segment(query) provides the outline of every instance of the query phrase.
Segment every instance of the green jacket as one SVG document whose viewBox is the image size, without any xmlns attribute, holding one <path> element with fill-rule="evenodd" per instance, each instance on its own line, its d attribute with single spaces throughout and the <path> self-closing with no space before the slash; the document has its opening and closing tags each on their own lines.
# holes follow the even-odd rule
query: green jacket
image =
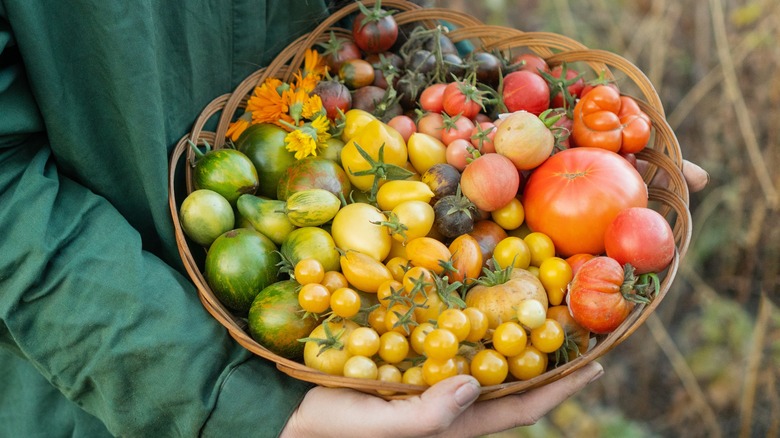
<svg viewBox="0 0 780 438">
<path fill-rule="evenodd" d="M 276 436 L 309 387 L 278 372 L 272 363 L 259 359 L 239 346 L 203 308 L 179 261 L 167 201 L 167 165 L 170 151 L 208 101 L 231 90 L 249 73 L 266 64 L 294 37 L 312 28 L 327 13 L 324 0 L 187 0 L 165 1 L 88 0 L 78 1 L 0 0 L 0 437 L 107 436 Z"/>
</svg>

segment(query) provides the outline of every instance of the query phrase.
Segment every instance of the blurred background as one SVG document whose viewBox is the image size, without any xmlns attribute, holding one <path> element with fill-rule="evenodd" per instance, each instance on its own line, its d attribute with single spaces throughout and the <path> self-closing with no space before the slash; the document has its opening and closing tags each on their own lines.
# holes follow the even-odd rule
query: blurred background
<svg viewBox="0 0 780 438">
<path fill-rule="evenodd" d="M 650 78 L 664 103 L 667 118 L 682 147 L 684 157 L 707 169 L 712 179 L 703 191 L 691 194 L 690 208 L 693 219 L 693 238 L 673 286 L 655 314 L 626 341 L 601 359 L 607 374 L 533 426 L 502 433 L 499 437 L 780 437 L 780 274 L 780 236 L 779 221 L 780 161 L 780 3 L 776 0 L 590 0 L 573 2 L 566 0 L 427 0 L 424 5 L 465 11 L 487 24 L 506 26 L 526 31 L 548 31 L 566 35 L 592 48 L 612 51 L 632 61 Z"/>
</svg>

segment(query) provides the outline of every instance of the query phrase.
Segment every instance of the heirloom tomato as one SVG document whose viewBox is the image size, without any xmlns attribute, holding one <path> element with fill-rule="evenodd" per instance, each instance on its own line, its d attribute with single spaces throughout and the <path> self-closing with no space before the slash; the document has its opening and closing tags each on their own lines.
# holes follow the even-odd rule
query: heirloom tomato
<svg viewBox="0 0 780 438">
<path fill-rule="evenodd" d="M 444 122 L 441 138 L 442 142 L 446 145 L 450 145 L 454 140 L 461 139 L 470 142 L 471 133 L 475 127 L 474 123 L 471 119 L 467 118 L 462 115 L 456 115 L 454 116 L 445 116 L 443 120 Z"/>
<path fill-rule="evenodd" d="M 548 355 L 543 353 L 533 346 L 529 345 L 519 355 L 508 358 L 509 371 L 511 375 L 520 380 L 528 380 L 538 376 L 546 371 L 548 363 Z"/>
<path fill-rule="evenodd" d="M 507 231 L 513 230 L 518 228 L 523 224 L 525 217 L 524 209 L 520 200 L 516 198 L 512 198 L 505 206 L 491 212 L 491 219 Z"/>
<path fill-rule="evenodd" d="M 407 144 L 409 160 L 416 171 L 421 175 L 425 173 L 428 169 L 437 164 L 442 164 L 447 162 L 446 155 L 446 145 L 437 138 L 422 132 L 416 132 L 411 135 Z"/>
<path fill-rule="evenodd" d="M 469 120 L 475 117 L 483 108 L 483 98 L 482 94 L 475 84 L 463 81 L 448 83 L 444 90 L 442 98 L 442 105 L 444 110 L 448 115 L 453 116 L 461 115 L 461 117 Z"/>
<path fill-rule="evenodd" d="M 563 328 L 565 335 L 565 342 L 563 348 L 566 352 L 566 361 L 572 360 L 588 351 L 590 339 L 590 332 L 575 321 L 571 315 L 566 304 L 554 306 L 548 307 L 546 317 L 557 321 Z"/>
<path fill-rule="evenodd" d="M 508 236 L 505 230 L 491 220 L 480 220 L 475 223 L 473 229 L 468 234 L 475 238 L 479 244 L 483 258 L 483 263 L 485 263 L 492 258 L 496 247 L 499 242 Z"/>
<path fill-rule="evenodd" d="M 457 191 L 461 176 L 459 171 L 454 166 L 444 163 L 440 163 L 432 166 L 425 172 L 421 176 L 421 181 L 427 184 L 434 194 L 434 199 L 439 199 L 449 195 L 454 195 Z"/>
<path fill-rule="evenodd" d="M 345 142 L 349 141 L 351 138 L 367 124 L 372 121 L 377 120 L 376 116 L 366 111 L 354 108 L 349 110 L 344 114 L 343 122 L 343 129 L 341 135 L 341 139 Z"/>
<path fill-rule="evenodd" d="M 213 149 L 203 153 L 193 145 L 191 149 L 195 151 L 196 159 L 193 171 L 193 181 L 195 189 L 208 189 L 220 194 L 233 205 L 242 194 L 255 194 L 259 184 L 259 178 L 253 162 L 241 151 L 229 148 Z"/>
<path fill-rule="evenodd" d="M 458 138 L 447 144 L 446 153 L 446 162 L 460 171 L 464 170 L 468 163 L 477 157 L 479 154 L 476 148 L 467 140 L 462 138 Z"/>
<path fill-rule="evenodd" d="M 377 205 L 382 211 L 391 211 L 402 203 L 410 201 L 419 201 L 427 203 L 433 198 L 434 194 L 426 184 L 420 181 L 402 180 L 397 180 L 393 181 L 388 181 L 379 188 L 376 199 Z"/>
<path fill-rule="evenodd" d="M 367 123 L 348 140 L 341 152 L 341 159 L 342 165 L 352 185 L 359 190 L 367 191 L 372 188 L 376 175 L 356 175 L 360 172 L 371 170 L 373 165 L 389 164 L 405 168 L 408 159 L 406 143 L 398 131 L 379 120 L 372 120 Z M 370 156 L 372 163 L 361 154 L 358 147 Z M 380 161 L 380 151 L 382 156 Z"/>
<path fill-rule="evenodd" d="M 393 279 L 392 274 L 388 268 L 382 263 L 373 257 L 355 250 L 346 250 L 340 258 L 341 271 L 349 283 L 361 291 L 372 293 L 376 293 L 380 285 L 386 281 Z"/>
<path fill-rule="evenodd" d="M 594 88 L 578 101 L 574 108 L 573 121 L 571 140 L 575 146 L 603 148 L 613 152 L 634 153 L 641 151 L 646 145 L 650 137 L 651 131 L 651 121 L 632 98 L 627 96 L 621 96 L 617 90 L 604 84 Z"/>
<path fill-rule="evenodd" d="M 442 114 L 434 112 L 428 112 L 417 119 L 417 132 L 426 134 L 440 141 L 442 137 L 442 131 L 444 128 L 444 120 Z"/>
<path fill-rule="evenodd" d="M 310 156 L 294 162 L 282 173 L 277 185 L 276 198 L 283 201 L 287 200 L 289 196 L 298 191 L 317 188 L 329 191 L 338 197 L 349 197 L 352 187 L 348 176 L 338 164 L 331 160 L 320 157 Z"/>
<path fill-rule="evenodd" d="M 269 123 L 259 123 L 248 126 L 235 142 L 235 148 L 245 154 L 253 163 L 257 172 L 259 182 L 256 195 L 271 198 L 276 197 L 278 183 L 286 169 L 295 162 L 294 154 L 286 149 L 285 138 L 288 132 L 279 126 Z"/>
<path fill-rule="evenodd" d="M 576 70 L 571 68 L 565 63 L 552 68 L 549 77 L 553 79 L 550 82 L 551 93 L 552 97 L 551 102 L 551 107 L 556 108 L 573 108 L 575 100 L 580 94 L 585 85 L 580 73 Z"/>
<path fill-rule="evenodd" d="M 297 340 L 310 334 L 317 324 L 317 319 L 312 317 L 301 318 L 301 306 L 299 305 L 297 289 L 299 285 L 293 280 L 283 280 L 269 285 L 261 290 L 252 302 L 247 318 L 249 332 L 252 338 L 271 351 L 281 356 L 289 359 L 298 360 L 302 358 L 305 345 Z"/>
<path fill-rule="evenodd" d="M 327 43 L 319 43 L 318 45 L 324 49 L 322 55 L 325 63 L 329 69 L 331 74 L 333 74 L 338 71 L 342 63 L 348 60 L 361 58 L 361 53 L 359 47 L 350 39 L 342 37 L 337 37 L 335 33 L 331 31 L 329 39 Z"/>
<path fill-rule="evenodd" d="M 461 192 L 480 209 L 489 212 L 504 206 L 514 198 L 518 192 L 520 181 L 519 173 L 510 159 L 497 153 L 483 155 L 468 164 L 461 175 Z"/>
<path fill-rule="evenodd" d="M 525 70 L 521 70 L 510 73 L 504 77 L 503 84 L 503 91 L 502 95 L 504 104 L 509 112 L 524 110 L 536 115 L 540 114 L 549 108 L 550 104 L 550 90 L 546 81 L 537 73 Z"/>
<path fill-rule="evenodd" d="M 279 270 L 278 264 L 280 260 L 276 245 L 267 237 L 253 229 L 242 228 L 229 231 L 217 237 L 209 248 L 206 256 L 204 271 L 205 279 L 217 298 L 227 307 L 241 313 L 246 313 L 260 290 L 277 281 Z"/>
<path fill-rule="evenodd" d="M 494 250 L 492 257 L 497 267 L 504 268 L 511 266 L 522 269 L 526 269 L 530 266 L 531 260 L 531 252 L 529 247 L 523 239 L 515 236 L 509 236 L 499 241 Z"/>
<path fill-rule="evenodd" d="M 470 369 L 471 375 L 477 379 L 481 386 L 485 386 L 498 385 L 504 381 L 508 375 L 509 371 L 507 360 L 505 356 L 493 349 L 486 349 L 478 352 L 472 359 L 470 365 Z"/>
<path fill-rule="evenodd" d="M 459 282 L 469 284 L 475 279 L 479 277 L 483 266 L 483 261 L 481 249 L 477 240 L 472 236 L 468 234 L 462 234 L 454 239 L 448 247 L 449 250 L 452 255 L 451 262 L 456 271 L 447 273 L 450 283 Z"/>
<path fill-rule="evenodd" d="M 443 83 L 434 83 L 425 88 L 420 94 L 419 101 L 420 108 L 425 111 L 430 112 L 441 113 L 443 110 L 443 105 L 442 101 L 447 84 Z"/>
<path fill-rule="evenodd" d="M 323 229 L 318 227 L 303 227 L 294 230 L 288 234 L 281 245 L 280 251 L 284 258 L 294 265 L 301 260 L 308 258 L 313 258 L 317 260 L 322 264 L 325 271 L 332 271 L 339 270 L 339 254 L 333 239 L 329 233 Z"/>
<path fill-rule="evenodd" d="M 181 226 L 185 234 L 197 244 L 207 247 L 220 235 L 234 228 L 235 224 L 235 216 L 232 206 L 223 196 L 211 190 L 205 189 L 192 191 L 182 202 L 179 213 Z M 240 196 L 255 196 L 246 194 Z"/>
<path fill-rule="evenodd" d="M 355 250 L 368 255 L 379 261 L 384 260 L 390 252 L 392 239 L 386 228 L 380 224 L 388 220 L 387 216 L 375 207 L 369 204 L 361 203 L 352 203 L 342 208 L 333 219 L 331 227 L 331 233 L 336 246 L 343 250 Z"/>
<path fill-rule="evenodd" d="M 437 274 L 444 274 L 444 265 L 449 261 L 452 256 L 447 246 L 439 240 L 429 237 L 418 237 L 407 242 L 406 247 L 407 258 L 413 266 L 420 266 L 428 269 Z"/>
<path fill-rule="evenodd" d="M 490 328 L 495 329 L 499 324 L 516 318 L 516 307 L 525 299 L 535 299 L 541 302 L 547 309 L 548 303 L 547 294 L 540 280 L 527 271 L 522 269 L 509 267 L 492 271 L 476 285 L 467 292 L 465 299 L 466 307 L 475 307 L 486 314 Z"/>
<path fill-rule="evenodd" d="M 549 73 L 551 70 L 544 58 L 534 53 L 526 52 L 514 56 L 511 60 L 512 65 L 514 65 L 517 70 L 526 70 L 540 75 L 543 72 Z"/>
<path fill-rule="evenodd" d="M 482 154 L 495 152 L 495 147 L 493 141 L 497 127 L 492 121 L 479 121 L 472 130 L 472 132 L 469 140 L 476 149 Z"/>
<path fill-rule="evenodd" d="M 411 200 L 402 202 L 393 208 L 389 216 L 389 220 L 386 226 L 391 233 L 394 239 L 401 242 L 407 242 L 414 239 L 428 235 L 434 223 L 434 209 L 429 203 L 419 200 Z"/>
<path fill-rule="evenodd" d="M 607 256 L 612 257 L 622 265 L 628 263 L 632 265 L 636 274 L 641 274 L 653 272 L 660 272 L 668 266 L 674 257 L 676 247 L 673 232 L 670 225 L 661 214 L 649 208 L 629 208 L 619 213 L 606 229 L 605 236 L 605 247 Z"/>
<path fill-rule="evenodd" d="M 636 297 L 632 288 L 622 266 L 614 259 L 604 256 L 599 256 L 583 264 L 570 284 L 567 300 L 568 307 L 572 317 L 580 325 L 596 334 L 603 334 L 612 332 L 626 319 L 635 305 Z"/>
<path fill-rule="evenodd" d="M 304 365 L 331 375 L 343 375 L 344 364 L 352 355 L 345 346 L 346 341 L 349 337 L 352 331 L 359 327 L 356 322 L 346 319 L 329 319 L 314 328 L 308 336 L 302 339 L 304 342 Z"/>
<path fill-rule="evenodd" d="M 341 65 L 337 75 L 346 87 L 353 91 L 361 89 L 371 85 L 373 82 L 375 77 L 375 73 L 372 65 L 368 62 L 360 58 L 346 61 Z"/>
<path fill-rule="evenodd" d="M 518 170 L 530 170 L 538 166 L 551 156 L 555 143 L 555 138 L 552 132 L 538 116 L 526 111 L 519 111 L 511 114 L 504 119 L 498 127 L 494 136 L 493 141 L 496 152 L 509 158 Z"/>
<path fill-rule="evenodd" d="M 621 210 L 631 207 L 646 207 L 648 200 L 647 187 L 638 171 L 618 154 L 598 148 L 573 148 L 556 153 L 532 172 L 524 188 L 523 201 L 528 226 L 533 230 L 544 233 L 551 238 L 558 254 L 564 257 L 579 253 L 601 254 L 604 250 L 604 234 L 607 227 Z"/>
<path fill-rule="evenodd" d="M 416 124 L 412 118 L 406 115 L 402 114 L 394 117 L 387 122 L 387 124 L 397 130 L 403 137 L 404 141 L 408 141 L 409 137 L 415 132 L 417 132 L 417 128 Z"/>
<path fill-rule="evenodd" d="M 398 36 L 398 26 L 393 15 L 393 11 L 385 10 L 381 8 L 381 2 L 377 2 L 371 10 L 359 2 L 360 11 L 354 20 L 352 31 L 352 35 L 355 42 L 365 53 L 379 53 L 387 51 L 395 44 Z"/>
</svg>

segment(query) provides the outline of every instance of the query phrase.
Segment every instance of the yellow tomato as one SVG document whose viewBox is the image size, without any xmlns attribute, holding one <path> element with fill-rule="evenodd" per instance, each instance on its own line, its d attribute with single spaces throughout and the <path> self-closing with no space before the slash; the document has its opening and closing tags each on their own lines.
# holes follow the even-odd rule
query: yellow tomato
<svg viewBox="0 0 780 438">
<path fill-rule="evenodd" d="M 546 259 L 555 256 L 555 246 L 550 237 L 543 233 L 539 232 L 532 232 L 523 238 L 531 252 L 531 256 L 530 265 L 540 267 L 542 262 Z"/>
<path fill-rule="evenodd" d="M 518 228 L 524 223 L 524 211 L 521 201 L 514 197 L 511 201 L 504 206 L 490 213 L 492 220 L 504 229 L 510 231 Z"/>
<path fill-rule="evenodd" d="M 343 250 L 355 250 L 368 255 L 379 261 L 385 260 L 390 251 L 393 239 L 385 227 L 378 224 L 388 220 L 387 216 L 375 207 L 364 203 L 353 203 L 341 208 L 332 221 L 331 232 L 334 241 L 337 247 Z"/>
<path fill-rule="evenodd" d="M 493 257 L 500 268 L 505 268 L 512 265 L 516 268 L 527 269 L 531 261 L 531 252 L 528 246 L 524 240 L 518 237 L 508 236 L 500 241 L 496 246 L 493 253 Z"/>
<path fill-rule="evenodd" d="M 418 132 L 411 135 L 407 144 L 410 161 L 419 174 L 423 174 L 431 167 L 436 164 L 442 163 L 446 163 L 446 146 L 439 140 L 430 135 Z"/>
<path fill-rule="evenodd" d="M 372 293 L 376 293 L 380 285 L 384 282 L 393 279 L 391 272 L 383 263 L 366 254 L 357 251 L 347 250 L 340 258 L 340 263 L 342 272 L 349 284 L 362 291 Z"/>
<path fill-rule="evenodd" d="M 341 134 L 341 139 L 345 142 L 349 141 L 355 134 L 369 122 L 377 119 L 374 115 L 364 110 L 354 108 L 347 111 L 344 118 L 344 128 Z"/>
<path fill-rule="evenodd" d="M 420 181 L 405 180 L 386 181 L 377 192 L 377 204 L 380 209 L 384 211 L 388 211 L 392 210 L 400 204 L 407 201 L 421 201 L 427 203 L 434 197 L 434 193 L 430 189 L 427 184 Z"/>
<path fill-rule="evenodd" d="M 382 158 L 381 163 L 398 166 L 405 169 L 408 158 L 407 148 L 402 136 L 397 130 L 378 120 L 371 120 L 350 138 L 341 151 L 341 163 L 352 185 L 358 190 L 367 191 L 371 189 L 375 180 L 375 175 L 355 175 L 360 172 L 370 170 L 373 166 L 359 151 L 358 146 L 371 157 L 371 161 L 380 164 L 379 153 L 382 148 Z"/>
<path fill-rule="evenodd" d="M 435 215 L 433 207 L 427 202 L 416 200 L 401 202 L 392 210 L 388 227 L 394 239 L 401 242 L 407 242 L 413 239 L 426 236 L 430 231 L 434 223 L 434 219 Z"/>
</svg>

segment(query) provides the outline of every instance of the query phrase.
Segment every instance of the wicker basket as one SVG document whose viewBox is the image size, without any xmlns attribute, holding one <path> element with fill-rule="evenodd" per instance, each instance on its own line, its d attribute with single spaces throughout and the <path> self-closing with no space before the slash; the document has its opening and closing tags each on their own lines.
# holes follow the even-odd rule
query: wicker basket
<svg viewBox="0 0 780 438">
<path fill-rule="evenodd" d="M 688 189 L 681 171 L 683 161 L 680 146 L 674 133 L 667 123 L 659 96 L 648 79 L 635 65 L 614 53 L 590 49 L 565 36 L 544 32 L 524 32 L 510 28 L 484 25 L 473 17 L 448 9 L 425 9 L 404 0 L 383 0 L 383 7 L 397 10 L 395 17 L 399 25 L 414 23 L 430 27 L 440 20 L 450 23 L 455 28 L 447 34 L 455 42 L 470 41 L 477 50 L 493 51 L 529 50 L 543 57 L 553 66 L 564 62 L 585 65 L 595 73 L 604 72 L 618 83 L 622 93 L 632 95 L 652 120 L 653 132 L 650 145 L 637 156 L 650 164 L 642 176 L 648 183 L 661 168 L 669 175 L 668 188 L 650 187 L 650 205 L 667 218 L 674 232 L 677 252 L 671 264 L 662 276 L 660 292 L 650 304 L 637 306 L 619 328 L 607 335 L 597 336 L 589 351 L 577 358 L 530 380 L 509 382 L 482 388 L 481 399 L 489 399 L 524 391 L 547 384 L 568 375 L 611 350 L 627 338 L 642 324 L 661 302 L 668 291 L 691 239 L 691 219 L 688 207 Z M 192 164 L 194 156 L 187 144 L 191 141 L 198 145 L 206 141 L 216 149 L 224 146 L 228 126 L 238 115 L 256 85 L 273 76 L 287 82 L 302 64 L 304 51 L 317 43 L 326 41 L 332 29 L 342 36 L 350 36 L 348 31 L 334 27 L 339 20 L 357 11 L 359 6 L 355 3 L 334 13 L 311 32 L 291 43 L 268 67 L 258 70 L 248 77 L 231 93 L 218 97 L 206 106 L 194 122 L 191 132 L 181 139 L 170 157 L 169 202 L 179 251 L 186 269 L 197 288 L 201 302 L 209 313 L 226 328 L 237 342 L 255 354 L 276 363 L 279 370 L 295 378 L 324 386 L 352 388 L 388 399 L 409 397 L 423 392 L 424 387 L 327 375 L 271 352 L 248 335 L 246 320 L 238 317 L 221 304 L 207 284 L 193 252 L 202 248 L 191 247 L 182 230 L 177 212 L 176 173 L 182 159 Z M 192 192 L 191 166 L 185 165 L 186 192 Z M 204 124 L 218 117 L 215 132 L 204 131 Z M 364 5 L 373 5 L 375 0 L 363 0 Z"/>
</svg>

